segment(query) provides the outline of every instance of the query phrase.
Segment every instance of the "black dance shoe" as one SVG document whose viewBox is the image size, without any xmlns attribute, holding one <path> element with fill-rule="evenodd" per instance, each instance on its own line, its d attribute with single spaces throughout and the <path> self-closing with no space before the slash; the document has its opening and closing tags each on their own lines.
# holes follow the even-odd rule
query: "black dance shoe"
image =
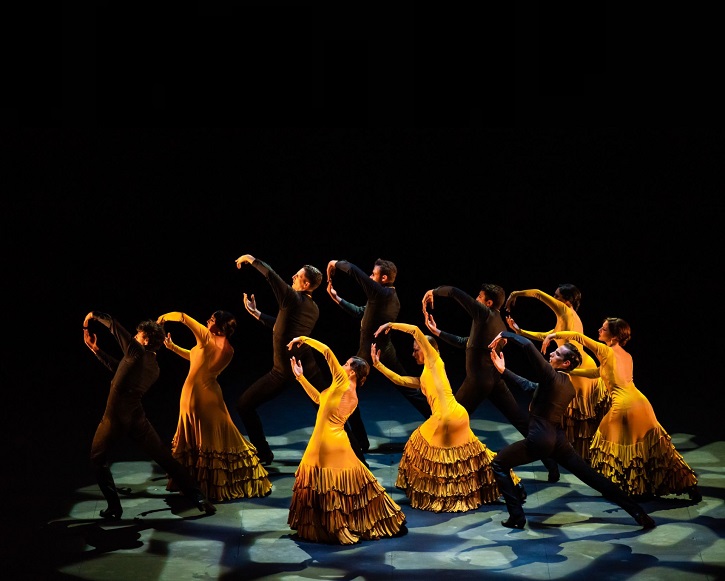
<svg viewBox="0 0 725 581">
<path fill-rule="evenodd" d="M 404 536 L 408 534 L 408 529 L 405 523 L 403 523 L 400 528 L 396 533 L 391 536 L 394 538 L 396 538 Z"/>
<path fill-rule="evenodd" d="M 212 515 L 216 513 L 217 509 L 212 502 L 205 498 L 197 501 L 197 506 L 198 510 L 202 511 L 208 515 Z"/>
<path fill-rule="evenodd" d="M 123 511 L 120 506 L 115 508 L 111 508 L 109 507 L 99 512 L 100 516 L 105 520 L 117 520 L 121 519 Z"/>
<path fill-rule="evenodd" d="M 518 494 L 521 505 L 525 504 L 527 497 L 527 493 L 525 488 L 523 484 L 524 483 L 520 481 L 516 486 L 516 490 Z"/>
<path fill-rule="evenodd" d="M 263 466 L 266 466 L 271 465 L 274 459 L 274 454 L 270 451 L 268 455 L 258 454 L 258 455 L 260 462 Z"/>
<path fill-rule="evenodd" d="M 560 479 L 560 472 L 557 465 L 555 467 L 551 469 L 548 473 L 547 483 L 555 483 L 559 481 Z"/>
<path fill-rule="evenodd" d="M 217 510 L 213 503 L 206 498 L 204 494 L 200 492 L 195 493 L 192 500 L 197 509 L 209 515 L 215 514 Z"/>
<path fill-rule="evenodd" d="M 639 512 L 632 515 L 636 522 L 644 529 L 651 529 L 656 527 L 656 523 L 649 515 L 644 512 Z"/>
<path fill-rule="evenodd" d="M 697 485 L 693 485 L 684 491 L 688 494 L 690 500 L 698 504 L 702 499 L 702 495 Z"/>
<path fill-rule="evenodd" d="M 526 521 L 525 517 L 520 517 L 520 519 L 514 519 L 513 517 L 509 517 L 508 519 L 501 522 L 503 526 L 508 528 L 521 530 L 525 528 Z"/>
</svg>

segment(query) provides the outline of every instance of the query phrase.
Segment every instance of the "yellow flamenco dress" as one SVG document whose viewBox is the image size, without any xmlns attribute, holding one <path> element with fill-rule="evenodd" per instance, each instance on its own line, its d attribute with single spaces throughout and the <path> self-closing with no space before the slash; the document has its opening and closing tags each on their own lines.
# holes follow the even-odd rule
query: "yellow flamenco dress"
<svg viewBox="0 0 725 581">
<path fill-rule="evenodd" d="M 376 540 L 387 537 L 395 537 L 405 532 L 405 517 L 400 507 L 389 495 L 373 474 L 356 456 L 344 428 L 345 423 L 358 404 L 356 389 L 351 383 L 346 371 L 329 348 L 316 340 L 304 336 L 299 339 L 324 355 L 332 374 L 332 384 L 320 393 L 303 375 L 296 377 L 309 396 L 319 407 L 313 431 L 295 475 L 288 521 L 290 528 L 296 530 L 298 538 L 321 543 L 349 545 L 365 540 Z"/>
<path fill-rule="evenodd" d="M 700 499 L 701 495 L 697 489 L 697 475 L 675 448 L 668 433 L 658 422 L 651 404 L 644 394 L 637 389 L 633 381 L 633 364 L 631 356 L 619 344 L 612 347 L 578 333 L 568 332 L 556 332 L 556 338 L 577 340 L 594 353 L 599 362 L 598 370 L 573 370 L 572 374 L 583 373 L 592 376 L 598 375 L 611 394 L 612 401 L 611 408 L 602 419 L 592 441 L 590 452 L 590 463 L 593 468 L 615 483 L 629 496 L 644 497 L 688 494 L 692 498 Z"/>
<path fill-rule="evenodd" d="M 420 378 L 400 376 L 377 361 L 374 367 L 396 384 L 411 388 L 421 389 L 427 398 L 433 414 L 412 433 L 406 444 L 399 464 L 396 486 L 405 492 L 413 508 L 435 512 L 465 512 L 496 501 L 501 496 L 490 464 L 496 455 L 480 441 L 470 428 L 469 415 L 465 408 L 455 399 L 440 355 L 417 326 L 400 323 L 391 323 L 390 328 L 411 334 L 422 350 L 424 357 L 424 369 Z M 514 484 L 518 484 L 521 479 L 512 472 Z"/>
<path fill-rule="evenodd" d="M 186 467 L 197 481 L 201 490 L 209 499 L 217 502 L 248 497 L 261 497 L 270 494 L 272 485 L 265 467 L 260 463 L 256 449 L 239 431 L 231 418 L 225 403 L 218 376 L 231 362 L 234 351 L 226 337 L 212 334 L 207 327 L 182 312 L 172 312 L 162 315 L 164 322 L 179 322 L 185 324 L 196 337 L 196 344 L 190 351 L 172 343 L 171 350 L 191 363 L 181 392 L 179 417 L 175 434 L 172 440 L 172 455 Z M 171 478 L 167 485 L 167 490 L 177 490 Z"/>
</svg>

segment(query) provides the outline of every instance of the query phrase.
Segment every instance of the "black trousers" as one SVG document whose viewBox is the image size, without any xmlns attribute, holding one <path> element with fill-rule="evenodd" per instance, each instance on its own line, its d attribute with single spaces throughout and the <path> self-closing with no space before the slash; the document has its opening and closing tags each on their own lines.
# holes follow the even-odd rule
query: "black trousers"
<svg viewBox="0 0 725 581">
<path fill-rule="evenodd" d="M 524 439 L 500 449 L 492 463 L 492 467 L 499 489 L 503 496 L 510 516 L 516 521 L 524 517 L 521 500 L 510 473 L 511 469 L 547 457 L 553 459 L 587 485 L 601 493 L 603 497 L 619 506 L 631 515 L 644 511 L 640 506 L 629 498 L 618 486 L 596 471 L 579 455 L 568 441 L 564 430 L 559 426 L 538 416 L 530 415 L 528 436 Z"/>
<path fill-rule="evenodd" d="M 485 366 L 474 373 L 469 373 L 455 395 L 456 400 L 468 411 L 470 416 L 486 398 L 490 401 L 525 438 L 529 432 L 529 416 L 521 407 L 502 378 L 500 373 L 492 366 Z M 540 459 L 550 474 L 558 476 L 558 466 L 555 460 L 542 455 Z"/>
<path fill-rule="evenodd" d="M 289 365 L 283 371 L 277 366 L 254 382 L 241 394 L 236 403 L 236 409 L 244 425 L 248 438 L 257 450 L 259 457 L 263 460 L 273 455 L 271 448 L 266 438 L 261 419 L 257 410 L 263 404 L 279 396 L 286 387 L 293 384 L 295 388 L 299 388 L 298 383 Z M 304 374 L 310 383 L 321 391 L 328 386 L 323 384 L 325 379 L 317 364 L 311 349 L 298 351 L 298 357 L 302 362 Z M 366 464 L 362 446 L 353 431 L 348 420 L 344 426 L 352 447 L 357 457 Z M 315 414 L 317 409 L 311 399 L 309 400 Z"/>
<path fill-rule="evenodd" d="M 201 495 L 198 485 L 187 469 L 174 458 L 169 445 L 163 442 L 147 418 L 144 410 L 139 401 L 123 402 L 116 401 L 112 410 L 107 410 L 97 428 L 92 442 L 90 458 L 95 477 L 110 508 L 120 507 L 120 501 L 110 469 L 109 458 L 112 447 L 121 437 L 128 437 L 137 445 L 154 461 L 161 466 L 183 494 L 194 501 Z"/>
</svg>

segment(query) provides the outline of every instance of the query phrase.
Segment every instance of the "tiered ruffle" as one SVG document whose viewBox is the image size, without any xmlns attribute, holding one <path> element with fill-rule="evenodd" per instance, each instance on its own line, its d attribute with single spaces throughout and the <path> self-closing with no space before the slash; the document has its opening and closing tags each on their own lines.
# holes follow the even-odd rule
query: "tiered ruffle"
<svg viewBox="0 0 725 581">
<path fill-rule="evenodd" d="M 405 523 L 405 517 L 399 505 L 395 503 L 375 477 L 363 464 L 353 468 L 322 468 L 301 463 L 296 472 L 288 520 L 289 527 L 296 531 L 300 538 L 315 542 L 348 545 L 364 540 L 374 540 L 399 534 Z"/>
<path fill-rule="evenodd" d="M 400 462 L 395 486 L 405 491 L 413 508 L 437 512 L 465 512 L 496 501 L 501 496 L 490 464 L 497 454 L 489 450 L 479 439 L 473 439 L 464 445 L 453 447 L 439 447 L 431 446 L 420 433 L 420 429 L 416 429 L 406 444 Z M 521 480 L 511 471 L 515 485 Z"/>
<path fill-rule="evenodd" d="M 596 381 L 586 378 L 571 377 L 577 394 L 569 405 L 563 418 L 562 425 L 565 431 L 567 439 L 572 445 L 577 453 L 586 461 L 590 461 L 590 449 L 593 437 L 599 426 L 600 422 L 611 406 L 611 396 L 601 380 Z"/>
<path fill-rule="evenodd" d="M 198 483 L 201 491 L 212 501 L 222 501 L 250 497 L 264 497 L 272 491 L 272 484 L 265 468 L 260 462 L 254 447 L 250 443 L 248 448 L 240 448 L 222 451 L 205 449 L 182 449 L 177 447 L 173 453 L 174 457 L 187 468 Z M 177 490 L 171 478 L 167 485 L 167 490 Z"/>
<path fill-rule="evenodd" d="M 698 480 L 696 474 L 677 451 L 671 442 L 671 438 L 662 427 L 658 426 L 649 431 L 642 440 L 631 444 L 620 444 L 605 440 L 599 430 L 592 439 L 591 456 L 592 467 L 616 484 L 629 496 L 663 496 L 671 494 L 687 494 L 689 489 L 695 486 Z"/>
</svg>

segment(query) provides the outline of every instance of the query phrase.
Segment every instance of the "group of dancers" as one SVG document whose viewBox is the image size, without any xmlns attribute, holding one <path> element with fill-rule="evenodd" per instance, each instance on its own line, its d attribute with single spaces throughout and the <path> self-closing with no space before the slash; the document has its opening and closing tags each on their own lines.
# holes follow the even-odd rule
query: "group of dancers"
<svg viewBox="0 0 725 581">
<path fill-rule="evenodd" d="M 585 335 L 577 312 L 582 296 L 573 284 L 560 284 L 552 296 L 537 289 L 512 291 L 507 298 L 501 286 L 485 282 L 475 297 L 454 286 L 440 286 L 423 293 L 422 312 L 427 333 L 416 325 L 396 321 L 401 307 L 395 286 L 397 267 L 392 261 L 377 259 L 370 274 L 346 260 L 330 260 L 327 266 L 327 293 L 345 312 L 360 320 L 358 352 L 341 363 L 330 347 L 313 338 L 320 311 L 311 294 L 324 282 L 321 270 L 305 263 L 287 283 L 266 263 L 247 253 L 234 261 L 239 269 L 249 264 L 267 279 L 277 303 L 276 316 L 260 312 L 254 294 L 243 293 L 244 309 L 272 331 L 273 368 L 245 389 L 235 404 L 247 436 L 236 427 L 225 404 L 218 377 L 235 355 L 230 340 L 238 325 L 232 312 L 217 309 L 204 325 L 184 312 L 169 312 L 138 324 L 134 336 L 109 314 L 91 310 L 84 319 L 84 343 L 114 373 L 106 408 L 93 440 L 90 462 L 108 506 L 100 514 L 103 519 L 121 519 L 123 510 L 110 468 L 109 447 L 119 436 L 128 436 L 168 473 L 167 490 L 181 492 L 197 509 L 213 515 L 216 502 L 270 495 L 273 489 L 267 468 L 274 460 L 257 408 L 280 394 L 289 382 L 297 382 L 317 407 L 314 429 L 295 474 L 288 524 L 300 539 L 325 543 L 348 544 L 406 534 L 406 516 L 369 469 L 364 456 L 370 445 L 356 394 L 374 368 L 392 383 L 424 418 L 405 444 L 394 486 L 404 491 L 413 509 L 441 512 L 467 512 L 503 498 L 510 516 L 501 525 L 515 529 L 525 528 L 526 490 L 514 468 L 538 460 L 547 467 L 549 483 L 560 480 L 559 464 L 628 513 L 644 530 L 656 526 L 638 502 L 654 496 L 687 495 L 695 502 L 701 501 L 696 475 L 675 448 L 645 396 L 634 386 L 632 357 L 624 348 L 632 333 L 626 321 L 612 316 L 605 318 L 596 341 Z M 179 420 L 170 447 L 164 443 L 146 417 L 140 400 L 160 375 L 155 353 L 163 346 L 190 362 L 181 394 Z M 523 438 L 497 452 L 489 449 L 470 427 L 470 414 L 485 400 L 492 401 Z M 515 304 L 520 297 L 538 298 L 556 314 L 556 326 L 542 332 L 521 329 L 511 315 Z M 452 299 L 472 318 L 468 337 L 441 331 L 431 312 L 436 300 Z M 465 380 L 453 390 L 438 348 L 438 339 L 465 350 Z M 409 376 L 397 356 L 389 331 L 399 331 L 411 335 L 413 358 L 422 368 L 420 376 Z M 367 297 L 363 306 L 343 299 L 332 284 L 337 271 L 352 276 Z M 124 356 L 119 360 L 101 349 L 90 323 L 110 329 Z M 183 323 L 194 335 L 196 343 L 189 349 L 176 345 L 165 328 L 166 323 Z M 518 374 L 506 367 L 505 352 L 514 347 L 524 354 Z M 530 410 L 524 412 L 510 388 L 532 391 Z M 318 367 L 314 351 L 325 357 L 332 378 L 331 383 Z"/>
</svg>

